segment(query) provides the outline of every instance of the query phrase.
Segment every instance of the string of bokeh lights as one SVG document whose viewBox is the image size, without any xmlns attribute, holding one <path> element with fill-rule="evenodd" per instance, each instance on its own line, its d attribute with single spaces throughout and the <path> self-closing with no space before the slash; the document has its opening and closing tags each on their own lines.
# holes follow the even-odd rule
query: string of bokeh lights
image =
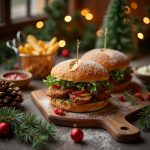
<svg viewBox="0 0 150 150">
<path fill-rule="evenodd" d="M 93 18 L 94 17 L 92 13 L 91 13 L 89 8 L 85 8 L 80 11 L 82 12 L 80 12 L 83 17 L 86 17 L 84 18 L 88 21 L 91 21 Z M 131 2 L 130 4 L 130 8 L 134 10 L 138 9 L 139 6 L 138 5 L 136 2 Z M 36 28 L 40 29 L 44 27 L 44 23 L 43 21 L 39 21 L 37 22 L 36 23 Z M 67 24 L 68 23 L 72 21 L 72 17 L 70 15 L 66 15 L 64 18 L 64 20 Z M 142 22 L 143 20 L 143 23 L 147 25 L 150 24 L 150 19 L 146 16 L 144 16 Z M 59 41 L 59 47 L 65 47 L 66 45 L 66 41 L 62 39 Z M 141 32 L 139 32 L 138 31 L 137 36 L 140 40 L 143 40 L 144 38 L 144 34 Z M 96 34 L 97 36 L 101 36 L 101 32 L 100 30 L 101 29 L 97 30 Z"/>
</svg>

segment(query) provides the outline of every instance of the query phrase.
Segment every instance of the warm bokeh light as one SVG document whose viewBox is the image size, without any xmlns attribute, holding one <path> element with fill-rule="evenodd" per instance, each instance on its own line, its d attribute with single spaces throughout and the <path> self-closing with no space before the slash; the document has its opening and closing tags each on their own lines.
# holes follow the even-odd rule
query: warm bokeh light
<svg viewBox="0 0 150 150">
<path fill-rule="evenodd" d="M 90 11 L 88 8 L 84 8 L 86 9 L 81 10 L 81 14 L 82 16 L 86 16 Z"/>
<path fill-rule="evenodd" d="M 72 19 L 72 17 L 68 15 L 69 16 L 65 16 L 64 20 L 66 21 L 64 22 L 70 22 Z"/>
<path fill-rule="evenodd" d="M 137 9 L 138 8 L 138 4 L 134 2 L 131 3 L 131 8 L 133 9 Z"/>
<path fill-rule="evenodd" d="M 145 24 L 149 24 L 150 23 L 150 19 L 148 17 L 144 17 L 143 20 L 143 21 Z"/>
<path fill-rule="evenodd" d="M 66 44 L 67 43 L 63 40 L 60 40 L 59 43 L 59 47 L 64 47 Z"/>
<path fill-rule="evenodd" d="M 102 30 L 98 30 L 96 33 L 96 34 L 99 38 L 102 34 L 104 32 Z"/>
<path fill-rule="evenodd" d="M 36 27 L 40 29 L 41 27 L 42 29 L 44 25 L 43 21 L 39 21 L 36 23 Z"/>
<path fill-rule="evenodd" d="M 93 14 L 89 13 L 84 17 L 88 20 L 92 20 L 93 18 Z"/>
<path fill-rule="evenodd" d="M 144 40 L 144 36 L 143 33 L 139 33 L 138 32 L 137 37 L 142 40 L 143 38 Z"/>
</svg>

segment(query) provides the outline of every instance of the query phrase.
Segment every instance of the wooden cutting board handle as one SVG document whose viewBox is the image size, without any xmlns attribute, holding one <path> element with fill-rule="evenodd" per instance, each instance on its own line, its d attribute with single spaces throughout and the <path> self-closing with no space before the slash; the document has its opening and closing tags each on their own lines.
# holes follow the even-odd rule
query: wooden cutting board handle
<svg viewBox="0 0 150 150">
<path fill-rule="evenodd" d="M 137 140 L 140 138 L 140 130 L 128 122 L 124 117 L 120 116 L 115 116 L 113 117 L 112 117 L 108 119 L 103 121 L 103 128 L 107 130 L 117 141 L 122 142 L 129 142 Z"/>
</svg>

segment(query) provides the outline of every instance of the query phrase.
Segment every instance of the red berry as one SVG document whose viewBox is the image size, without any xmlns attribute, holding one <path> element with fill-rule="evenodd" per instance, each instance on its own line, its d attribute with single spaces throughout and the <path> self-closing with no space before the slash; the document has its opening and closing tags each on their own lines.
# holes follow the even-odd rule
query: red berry
<svg viewBox="0 0 150 150">
<path fill-rule="evenodd" d="M 73 128 L 75 129 L 72 129 L 71 134 L 70 133 L 72 140 L 73 138 L 74 142 L 81 142 L 83 140 L 84 134 L 85 133 L 81 132 L 83 131 L 77 128 Z"/>
<path fill-rule="evenodd" d="M 70 56 L 70 52 L 66 49 L 63 49 L 61 53 L 62 56 L 65 57 L 69 57 Z"/>
<path fill-rule="evenodd" d="M 141 96 L 140 99 L 141 101 L 145 101 L 145 97 L 143 96 Z"/>
<path fill-rule="evenodd" d="M 60 108 L 55 108 L 54 111 L 55 114 L 62 116 L 64 115 L 64 109 L 62 108 L 58 109 Z"/>
<path fill-rule="evenodd" d="M 150 94 L 146 96 L 146 100 L 150 101 Z"/>
<path fill-rule="evenodd" d="M 117 98 L 122 102 L 125 102 L 125 97 L 123 96 L 121 96 Z"/>
<path fill-rule="evenodd" d="M 145 101 L 145 97 L 143 96 L 142 95 L 140 92 L 136 92 L 138 93 L 135 93 L 135 97 L 139 98 L 141 101 Z"/>
<path fill-rule="evenodd" d="M 56 114 L 58 114 L 58 110 L 60 109 L 56 108 L 54 110 L 55 115 Z"/>
<path fill-rule="evenodd" d="M 58 111 L 58 115 L 63 116 L 64 114 L 64 110 L 63 109 L 59 109 Z"/>
<path fill-rule="evenodd" d="M 141 98 L 141 94 L 142 93 L 138 92 L 134 94 L 136 96 L 134 97 Z"/>
<path fill-rule="evenodd" d="M 1 122 L 0 125 L 0 135 L 3 136 L 7 136 L 10 132 L 10 125 L 6 122 Z"/>
</svg>

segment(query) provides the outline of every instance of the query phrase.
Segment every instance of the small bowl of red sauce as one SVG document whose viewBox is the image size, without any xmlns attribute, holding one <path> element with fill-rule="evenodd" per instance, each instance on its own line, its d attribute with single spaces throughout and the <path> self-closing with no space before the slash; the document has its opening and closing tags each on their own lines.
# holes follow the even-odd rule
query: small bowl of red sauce
<svg viewBox="0 0 150 150">
<path fill-rule="evenodd" d="M 12 71 L 7 71 L 2 73 L 0 77 L 1 77 L 2 80 L 5 80 L 13 82 L 19 87 L 22 88 L 24 88 L 28 86 L 32 78 L 32 74 L 26 71 L 20 70 L 10 70 Z"/>
</svg>

